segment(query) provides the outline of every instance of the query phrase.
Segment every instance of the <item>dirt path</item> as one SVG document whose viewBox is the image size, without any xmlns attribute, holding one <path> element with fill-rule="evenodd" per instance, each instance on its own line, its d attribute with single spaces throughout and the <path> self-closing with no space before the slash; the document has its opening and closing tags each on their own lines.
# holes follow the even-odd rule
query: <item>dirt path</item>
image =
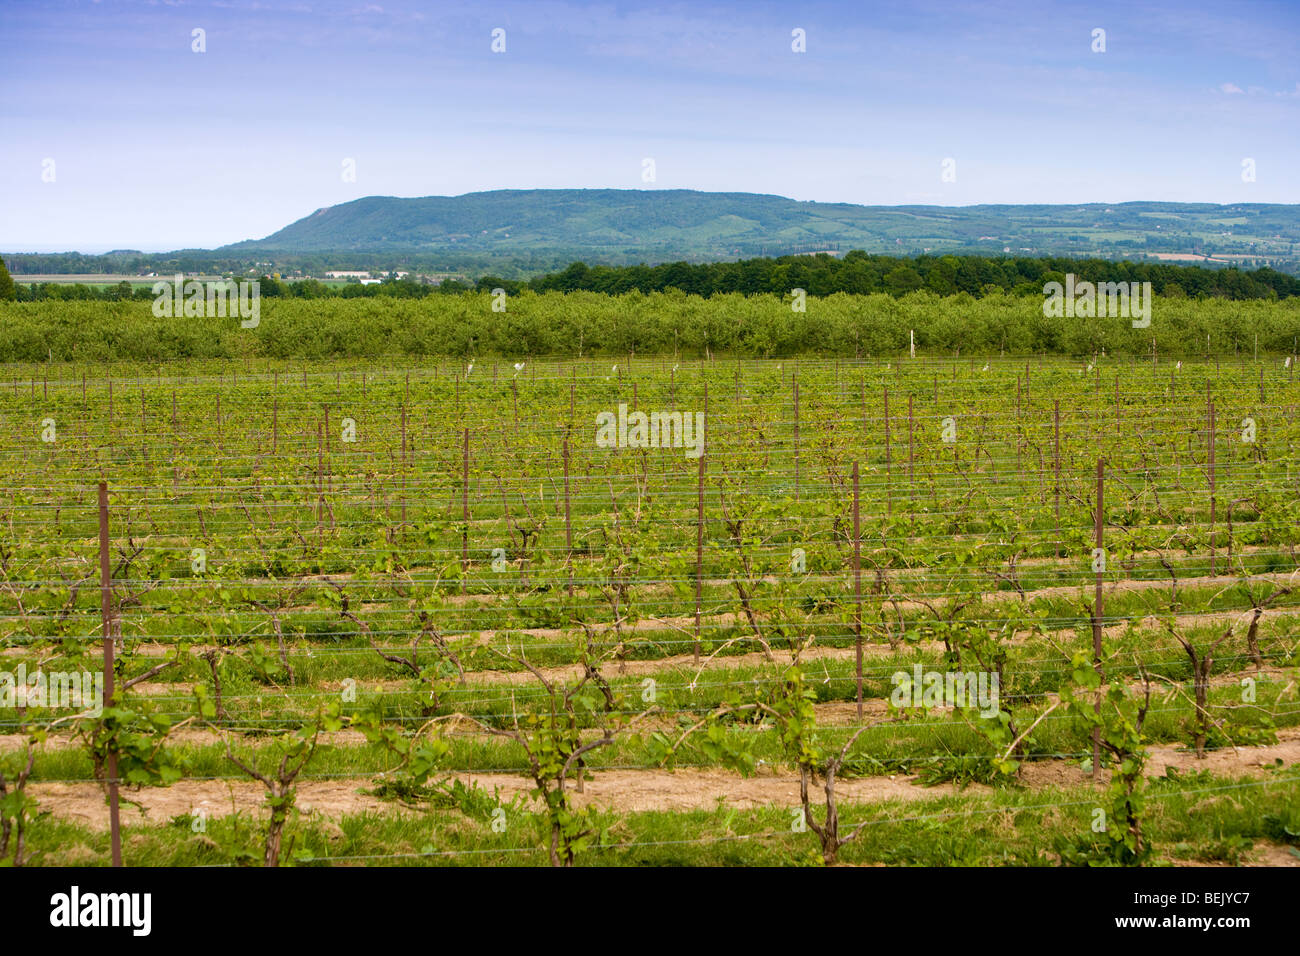
<svg viewBox="0 0 1300 956">
<path fill-rule="evenodd" d="M 796 806 L 799 802 L 799 780 L 793 774 L 762 774 L 747 778 L 719 769 L 686 769 L 678 770 L 606 770 L 584 780 L 584 793 L 572 792 L 575 804 L 624 811 L 713 809 L 719 806 L 748 809 L 772 806 Z M 168 788 L 147 788 L 128 795 L 132 803 L 122 805 L 122 824 L 156 823 L 203 810 L 210 816 L 223 816 L 235 811 L 259 811 L 266 792 L 258 785 L 243 781 L 183 780 Z M 350 778 L 330 781 L 306 780 L 298 787 L 298 807 L 305 815 L 336 819 L 348 813 L 400 811 L 400 806 L 365 794 L 369 780 Z M 108 826 L 103 791 L 94 783 L 32 784 L 28 791 L 40 801 L 40 810 L 98 829 Z M 838 791 L 846 802 L 928 799 L 956 792 L 950 785 L 928 788 L 913 785 L 911 777 L 872 777 L 842 781 Z M 509 802 L 521 796 L 530 803 L 531 782 L 518 774 L 456 774 L 457 778 Z"/>
<path fill-rule="evenodd" d="M 1300 765 L 1300 728 L 1289 728 L 1277 731 L 1278 743 L 1208 752 L 1204 759 L 1197 759 L 1194 751 L 1178 745 L 1153 745 L 1148 748 L 1149 757 L 1145 770 L 1146 777 L 1164 777 L 1168 768 L 1183 773 L 1209 771 L 1221 775 L 1261 776 L 1279 760 L 1286 766 Z M 1022 766 L 1021 779 L 1030 788 L 1050 786 L 1074 786 L 1086 783 L 1089 778 L 1077 765 L 1064 761 L 1030 762 Z M 1108 782 L 1110 773 L 1104 772 L 1100 776 Z"/>
<path fill-rule="evenodd" d="M 799 804 L 799 779 L 787 770 L 762 772 L 748 778 L 716 768 L 674 770 L 602 770 L 585 780 L 583 793 L 573 793 L 575 803 L 626 812 L 716 809 L 720 806 L 744 809 L 777 806 L 793 807 Z M 123 807 L 123 823 L 164 822 L 202 809 L 212 816 L 260 809 L 265 795 L 262 787 L 246 781 L 183 780 L 168 788 L 147 788 L 129 795 L 134 804 Z M 1279 759 L 1286 765 L 1300 764 L 1300 728 L 1280 732 L 1278 744 L 1212 752 L 1203 761 L 1176 746 L 1153 746 L 1146 771 L 1149 777 L 1163 777 L 1169 767 L 1184 772 L 1207 770 L 1220 774 L 1260 777 Z M 306 780 L 299 787 L 298 809 L 309 816 L 335 819 L 346 814 L 400 809 L 361 791 L 371 785 L 366 777 L 334 780 Z M 55 816 L 98 828 L 108 825 L 102 789 L 92 782 L 32 784 L 29 791 Z M 957 793 L 951 785 L 918 786 L 914 775 L 841 779 L 836 792 L 843 803 L 923 800 Z M 1059 760 L 1028 764 L 1022 771 L 1022 782 L 1031 789 L 1087 785 L 1088 777 L 1075 765 Z M 532 784 L 520 775 L 497 773 L 458 773 L 459 780 L 498 794 L 504 803 L 528 794 Z M 981 785 L 971 785 L 964 793 L 985 796 L 994 791 Z"/>
</svg>

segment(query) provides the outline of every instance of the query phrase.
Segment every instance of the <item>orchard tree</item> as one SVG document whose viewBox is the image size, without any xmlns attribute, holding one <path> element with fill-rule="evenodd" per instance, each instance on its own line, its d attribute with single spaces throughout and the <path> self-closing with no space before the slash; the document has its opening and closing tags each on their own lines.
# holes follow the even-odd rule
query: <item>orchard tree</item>
<svg viewBox="0 0 1300 956">
<path fill-rule="evenodd" d="M 0 300 L 7 300 L 12 301 L 17 298 L 17 292 L 15 284 L 11 276 L 8 271 L 3 259 L 0 259 Z"/>
</svg>

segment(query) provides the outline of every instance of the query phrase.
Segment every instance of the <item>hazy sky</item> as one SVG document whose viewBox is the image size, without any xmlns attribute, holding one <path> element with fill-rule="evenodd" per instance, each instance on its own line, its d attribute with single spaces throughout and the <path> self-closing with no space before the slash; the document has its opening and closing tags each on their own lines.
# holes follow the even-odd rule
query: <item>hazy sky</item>
<svg viewBox="0 0 1300 956">
<path fill-rule="evenodd" d="M 3 1 L 0 11 L 0 251 L 205 248 L 268 234 L 316 209 L 368 195 L 449 195 L 494 188 L 567 187 L 683 188 L 774 193 L 798 199 L 872 204 L 1175 201 L 1300 203 L 1300 0 L 1061 3 L 984 0 L 820 3 L 334 2 Z M 794 29 L 806 31 L 806 53 L 792 52 Z M 192 51 L 194 29 L 205 30 L 206 53 Z M 505 53 L 491 51 L 495 28 L 505 30 Z M 1095 28 L 1105 29 L 1105 53 L 1093 52 Z M 1242 161 L 1254 159 L 1255 182 L 1243 182 Z M 941 178 L 946 158 L 955 160 L 955 182 Z M 646 158 L 654 160 L 655 182 L 641 180 Z M 343 180 L 346 159 L 355 162 L 355 182 Z"/>
</svg>

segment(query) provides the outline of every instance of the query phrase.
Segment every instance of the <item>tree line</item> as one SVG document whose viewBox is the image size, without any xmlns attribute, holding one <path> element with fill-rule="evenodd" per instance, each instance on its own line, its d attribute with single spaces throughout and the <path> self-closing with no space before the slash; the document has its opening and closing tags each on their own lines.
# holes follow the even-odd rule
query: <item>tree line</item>
<svg viewBox="0 0 1300 956">
<path fill-rule="evenodd" d="M 921 256 L 907 259 L 853 250 L 841 258 L 825 254 L 695 264 L 676 262 L 652 266 L 591 266 L 577 261 L 561 271 L 517 283 L 485 276 L 479 283 L 480 288 L 494 284 L 511 292 L 526 286 L 536 291 L 590 291 L 614 294 L 676 290 L 705 297 L 727 293 L 784 295 L 798 287 L 815 296 L 885 293 L 897 297 L 922 290 L 945 296 L 965 293 L 977 299 L 994 292 L 1041 296 L 1045 282 L 1062 281 L 1067 273 L 1091 282 L 1150 282 L 1154 293 L 1171 297 L 1247 299 L 1284 298 L 1300 294 L 1300 278 L 1266 268 L 1248 271 L 1144 261 L 1120 261 L 1058 257 Z"/>
<path fill-rule="evenodd" d="M 897 298 L 920 290 L 944 297 L 963 293 L 977 299 L 993 294 L 1042 296 L 1044 285 L 1073 273 L 1079 281 L 1151 283 L 1153 293 L 1170 298 L 1279 299 L 1300 295 L 1300 278 L 1270 269 L 1211 268 L 1155 262 L 1048 257 L 923 256 L 907 259 L 852 250 L 842 258 L 824 254 L 693 264 L 681 261 L 656 265 L 610 266 L 574 262 L 564 269 L 521 281 L 485 274 L 472 284 L 449 279 L 436 286 L 407 276 L 372 284 L 327 285 L 315 279 L 285 280 L 261 276 L 261 295 L 270 298 L 362 298 L 377 297 L 422 298 L 430 295 L 500 289 L 513 296 L 526 289 L 537 292 L 595 292 L 613 295 L 677 291 L 706 298 L 729 294 L 786 296 L 798 288 L 813 296 L 886 294 Z M 0 297 L 25 301 L 61 300 L 146 301 L 154 297 L 150 286 L 123 282 L 102 286 L 57 283 L 14 284 L 0 260 Z"/>
</svg>

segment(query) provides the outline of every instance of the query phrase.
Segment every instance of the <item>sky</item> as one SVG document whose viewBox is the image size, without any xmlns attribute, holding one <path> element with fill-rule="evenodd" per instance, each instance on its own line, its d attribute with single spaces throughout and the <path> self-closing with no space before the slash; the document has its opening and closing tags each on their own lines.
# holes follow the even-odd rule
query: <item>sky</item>
<svg viewBox="0 0 1300 956">
<path fill-rule="evenodd" d="M 770 193 L 806 200 L 878 205 L 1159 201 L 1300 203 L 1300 0 L 1059 3 L 986 0 L 820 3 L 351 2 L 0 0 L 0 250 L 15 252 L 204 249 L 271 233 L 319 208 L 370 195 L 429 196 L 505 188 L 650 188 Z"/>
</svg>

